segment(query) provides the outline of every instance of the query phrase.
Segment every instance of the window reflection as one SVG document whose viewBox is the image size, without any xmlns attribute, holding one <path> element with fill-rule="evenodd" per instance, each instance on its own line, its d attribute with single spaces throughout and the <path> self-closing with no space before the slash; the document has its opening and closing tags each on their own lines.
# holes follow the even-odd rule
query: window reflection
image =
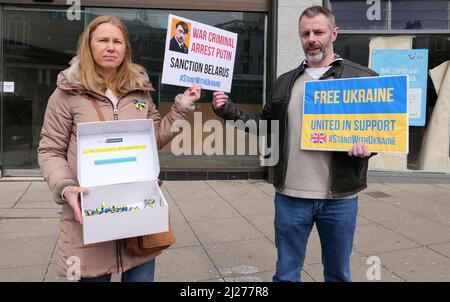
<svg viewBox="0 0 450 302">
<path fill-rule="evenodd" d="M 387 0 L 378 0 L 366 2 L 367 1 L 349 1 L 341 0 L 339 1 L 331 1 L 331 5 L 329 6 L 333 12 L 335 16 L 337 26 L 341 29 L 348 30 L 358 30 L 367 29 L 378 30 L 387 28 L 386 14 Z"/>
<path fill-rule="evenodd" d="M 263 103 L 264 91 L 264 84 L 265 52 L 264 45 L 265 21 L 266 15 L 261 13 L 235 12 L 214 12 L 150 10 L 110 9 L 90 8 L 86 10 L 87 23 L 98 15 L 107 14 L 113 14 L 122 19 L 128 28 L 133 50 L 133 61 L 145 67 L 149 73 L 150 79 L 156 90 L 154 97 L 162 116 L 169 112 L 174 100 L 174 96 L 184 91 L 185 87 L 161 84 L 161 79 L 166 39 L 167 22 L 169 13 L 237 33 L 238 38 L 232 86 L 230 96 L 233 101 L 240 104 L 243 110 L 252 111 L 260 111 Z M 221 168 L 226 169 L 259 168 L 259 156 L 248 155 L 248 135 L 246 141 L 246 155 L 240 156 L 228 155 L 208 156 L 201 155 L 177 156 L 172 154 L 170 144 L 164 147 L 160 152 L 160 164 L 163 169 L 212 169 Z M 202 123 L 215 118 L 223 123 L 221 119 L 216 116 L 211 107 L 212 91 L 204 90 L 200 101 L 196 108 L 196 112 L 202 112 Z M 204 132 L 200 138 L 194 136 L 200 132 L 194 132 L 194 118 L 190 120 L 192 139 L 191 146 L 194 146 L 194 140 L 204 140 L 210 133 Z M 224 155 L 226 145 L 234 142 L 226 142 L 226 136 L 224 131 Z"/>
<path fill-rule="evenodd" d="M 448 29 L 449 20 L 448 11 L 449 1 L 416 1 L 392 1 L 392 29 Z"/>
<path fill-rule="evenodd" d="M 67 68 L 70 60 L 76 53 L 76 47 L 78 39 L 86 25 L 98 15 L 113 14 L 122 19 L 128 28 L 133 51 L 133 61 L 145 67 L 156 90 L 154 98 L 162 115 L 169 111 L 175 95 L 185 90 L 185 88 L 160 83 L 164 55 L 167 21 L 169 13 L 238 33 L 238 41 L 231 96 L 236 103 L 241 103 L 244 110 L 259 111 L 262 106 L 264 93 L 265 48 L 264 43 L 266 14 L 262 13 L 179 11 L 135 9 L 97 8 L 84 8 L 79 21 L 67 21 L 66 11 L 43 6 L 36 8 L 13 6 L 6 6 L 3 15 L 3 43 L 4 81 L 15 83 L 14 93 L 2 92 L 2 105 L 3 109 L 2 122 L 3 140 L 2 159 L 3 169 L 31 169 L 38 168 L 36 154 L 46 105 L 49 97 L 56 87 L 56 79 L 59 72 Z M 258 156 L 227 156 L 209 157 L 207 162 L 204 156 L 174 157 L 168 145 L 161 151 L 161 168 L 197 168 L 201 166 L 208 168 L 238 168 L 259 167 Z M 203 113 L 203 123 L 210 119 L 218 119 L 212 111 L 211 106 L 212 92 L 204 90 L 202 101 L 195 110 Z"/>
<path fill-rule="evenodd" d="M 42 8 L 38 9 L 22 9 L 18 7 L 5 7 L 3 15 L 3 60 L 4 64 L 3 77 L 4 81 L 14 83 L 14 92 L 2 92 L 2 105 L 3 109 L 2 122 L 2 136 L 3 140 L 2 159 L 3 167 L 9 169 L 38 169 L 36 150 L 39 142 L 46 104 L 56 85 L 56 79 L 59 72 L 67 67 L 70 60 L 75 53 L 77 40 L 83 29 L 83 21 L 76 21 L 68 22 L 64 10 L 59 10 Z"/>
<path fill-rule="evenodd" d="M 369 52 L 369 46 L 370 39 L 376 35 L 357 34 L 359 35 L 340 34 L 334 45 L 335 51 L 342 56 L 360 64 L 364 66 L 368 66 Z M 428 65 L 428 69 L 431 69 L 450 59 L 450 35 L 443 35 L 436 34 L 432 35 L 424 34 L 417 34 L 413 40 L 413 49 L 429 49 Z M 427 96 L 426 123 L 424 127 L 413 126 L 409 127 L 409 142 L 408 169 L 418 169 L 418 161 L 420 149 L 425 132 L 427 126 L 437 98 L 435 88 L 430 77 L 428 75 L 427 88 Z"/>
</svg>

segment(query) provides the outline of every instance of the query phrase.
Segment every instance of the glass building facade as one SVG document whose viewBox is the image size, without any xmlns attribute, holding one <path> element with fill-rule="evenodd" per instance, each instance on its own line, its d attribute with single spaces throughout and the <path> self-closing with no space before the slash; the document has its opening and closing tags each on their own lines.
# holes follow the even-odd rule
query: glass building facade
<svg viewBox="0 0 450 302">
<path fill-rule="evenodd" d="M 155 8 L 146 8 L 146 1 L 141 1 L 144 7 L 108 7 L 109 1 L 103 1 L 102 7 L 89 6 L 87 1 L 83 1 L 87 6 L 75 7 L 43 4 L 33 1 L 20 1 L 31 3 L 22 4 L 4 3 L 0 8 L 1 38 L 1 76 L 4 88 L 1 93 L 0 103 L 1 109 L 1 154 L 0 161 L 4 175 L 40 175 L 36 151 L 38 146 L 46 105 L 49 97 L 56 87 L 56 80 L 59 72 L 67 68 L 71 59 L 75 56 L 78 38 L 91 20 L 100 15 L 116 15 L 127 25 L 132 46 L 132 57 L 134 62 L 145 67 L 156 91 L 153 98 L 162 116 L 168 112 L 177 94 L 183 92 L 185 88 L 161 83 L 168 15 L 173 14 L 233 32 L 238 34 L 231 98 L 247 110 L 258 111 L 262 107 L 266 94 L 267 70 L 267 24 L 268 20 L 267 1 L 259 1 L 258 7 L 250 9 L 244 5 L 237 6 L 235 10 L 223 4 L 223 12 L 218 4 L 218 11 L 172 9 L 170 5 L 179 8 L 188 5 L 176 5 L 181 1 L 167 1 L 167 9 Z M 162 171 L 245 171 L 264 172 L 264 168 L 260 168 L 258 155 L 248 153 L 248 147 L 245 154 L 226 154 L 224 141 L 224 152 L 212 156 L 192 151 L 191 154 L 177 156 L 172 153 L 170 144 L 160 150 L 160 163 Z M 222 121 L 213 113 L 211 105 L 212 91 L 203 90 L 200 102 L 196 106 L 195 124 L 194 119 L 190 120 L 193 143 L 202 143 L 209 133 L 195 128 L 212 119 Z M 122 6 L 128 5 L 123 1 Z M 90 1 L 98 3 L 102 1 Z"/>
<path fill-rule="evenodd" d="M 133 61 L 145 67 L 156 90 L 153 98 L 163 116 L 168 112 L 176 94 L 182 92 L 184 88 L 160 83 L 161 79 L 168 13 L 237 33 L 238 39 L 231 97 L 245 111 L 260 111 L 277 76 L 275 70 L 281 66 L 280 74 L 292 68 L 304 58 L 297 32 L 298 17 L 307 4 L 288 0 L 224 0 L 220 1 L 198 0 L 106 1 L 102 0 L 66 1 L 0 0 L 0 77 L 2 82 L 0 96 L 0 166 L 4 175 L 40 175 L 36 153 L 47 101 L 56 86 L 56 79 L 59 72 L 65 69 L 76 52 L 77 40 L 89 22 L 98 15 L 111 14 L 121 18 L 129 30 L 133 53 Z M 334 12 L 340 31 L 334 46 L 337 54 L 368 67 L 370 53 L 369 42 L 378 37 L 411 37 L 411 49 L 428 49 L 428 71 L 450 60 L 450 0 L 431 0 L 427 1 L 409 0 L 317 0 L 310 3 L 329 7 Z M 224 130 L 223 136 L 223 153 L 212 155 L 206 154 L 203 149 L 195 153 L 194 146 L 202 146 L 212 131 L 202 127 L 207 121 L 215 120 L 225 125 L 213 112 L 211 105 L 212 92 L 204 90 L 195 115 L 190 121 L 192 138 L 190 155 L 175 156 L 169 144 L 159 151 L 162 173 L 176 172 L 171 179 L 246 178 L 252 173 L 259 178 L 266 177 L 270 169 L 260 166 L 259 152 L 255 155 L 250 149 L 251 135 L 245 135 L 245 153 L 226 154 L 226 146 L 236 142 L 237 135 L 229 141 Z M 426 117 L 425 126 L 409 126 L 409 153 L 407 157 L 407 170 L 420 170 L 419 161 L 424 140 L 438 96 L 429 75 L 426 90 Z M 67 3 L 82 4 L 78 15 Z M 284 33 L 294 25 L 295 32 Z M 281 50 L 292 49 L 288 56 Z M 450 119 L 447 127 L 450 134 Z M 450 139 L 445 138 L 446 145 Z"/>
</svg>

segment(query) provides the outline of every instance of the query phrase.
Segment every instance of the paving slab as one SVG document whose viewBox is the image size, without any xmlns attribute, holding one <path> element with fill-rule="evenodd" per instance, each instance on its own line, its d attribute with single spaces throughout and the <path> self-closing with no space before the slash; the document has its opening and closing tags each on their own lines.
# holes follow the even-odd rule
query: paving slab
<svg viewBox="0 0 450 302">
<path fill-rule="evenodd" d="M 429 248 L 449 258 L 450 258 L 450 242 L 446 242 L 446 243 L 437 244 L 428 246 L 428 248 Z"/>
<path fill-rule="evenodd" d="M 304 264 L 312 264 L 321 263 L 322 259 L 321 245 L 319 236 L 316 227 L 314 226 L 312 230 L 308 239 L 306 251 L 306 256 L 304 262 Z"/>
<path fill-rule="evenodd" d="M 445 203 L 450 204 L 449 200 L 447 198 L 443 198 L 449 193 L 447 188 L 443 188 L 439 186 L 435 186 L 434 184 L 422 183 L 406 184 L 408 183 L 391 183 L 388 185 L 399 189 L 405 193 L 427 199 Z"/>
<path fill-rule="evenodd" d="M 240 276 L 263 271 L 275 270 L 276 252 L 274 245 L 270 241 L 265 238 L 260 238 L 258 239 L 228 242 L 208 245 L 204 246 L 208 254 L 218 269 L 222 277 L 226 278 Z"/>
<path fill-rule="evenodd" d="M 426 218 L 417 217 L 417 218 L 407 220 L 399 221 L 388 221 L 383 223 L 383 226 L 409 239 L 419 243 L 423 245 L 427 245 L 441 243 L 450 241 L 450 227 L 434 221 L 430 219 Z"/>
<path fill-rule="evenodd" d="M 8 209 L 3 212 L 0 209 L 0 216 L 6 218 L 59 218 L 60 216 L 60 208 L 52 209 L 22 209 L 14 208 L 12 209 Z"/>
<path fill-rule="evenodd" d="M 270 214 L 264 214 L 262 215 L 251 215 L 245 216 L 245 220 L 246 219 L 260 232 L 265 236 L 269 238 L 273 243 L 275 242 L 274 221 L 274 215 Z"/>
<path fill-rule="evenodd" d="M 273 200 L 275 195 L 275 189 L 272 184 L 267 182 L 268 181 L 260 180 L 249 180 L 248 182 L 262 191 L 267 195 Z"/>
<path fill-rule="evenodd" d="M 6 205 L 14 205 L 26 191 L 27 189 L 31 184 L 31 182 L 0 182 L 0 205 L 3 209 Z"/>
<path fill-rule="evenodd" d="M 15 204 L 14 208 L 23 209 L 60 209 L 61 207 L 62 206 L 52 201 L 45 201 L 25 202 L 21 201 L 16 204 Z"/>
<path fill-rule="evenodd" d="M 260 272 L 256 273 L 252 273 L 244 274 L 240 276 L 229 277 L 225 277 L 224 280 L 226 282 L 272 282 L 272 278 L 276 271 L 272 270 L 270 271 Z"/>
<path fill-rule="evenodd" d="M 170 218 L 172 222 L 186 222 L 186 220 L 182 213 L 176 204 L 173 200 L 170 194 L 167 190 L 164 185 L 160 188 L 168 204 L 170 213 Z"/>
<path fill-rule="evenodd" d="M 204 280 L 220 278 L 220 275 L 210 258 L 201 246 L 197 246 L 195 247 L 190 247 L 173 249 L 169 249 L 165 251 L 159 256 L 156 259 L 155 281 L 164 282 L 164 281 L 179 282 L 194 282 Z"/>
<path fill-rule="evenodd" d="M 169 204 L 177 242 L 156 259 L 156 281 L 177 281 L 240 282 L 257 281 L 270 282 L 275 271 L 276 249 L 274 244 L 273 211 L 273 185 L 260 180 L 234 180 L 230 181 L 164 181 L 162 190 Z M 450 281 L 450 184 L 419 184 L 369 183 L 369 187 L 360 194 L 359 210 L 352 261 L 353 281 L 367 281 L 367 256 L 379 257 L 382 267 L 381 271 L 382 281 Z M 59 225 L 60 206 L 53 202 L 45 182 L 25 180 L 18 182 L 0 182 L 0 281 L 69 281 L 64 278 L 57 278 L 54 260 L 48 260 L 53 256 Z M 322 281 L 321 249 L 317 231 L 314 226 L 309 239 L 302 280 L 306 282 Z M 113 282 L 120 282 L 120 273 L 112 277 Z"/>
<path fill-rule="evenodd" d="M 200 245 L 200 242 L 197 237 L 194 233 L 192 229 L 187 222 L 179 221 L 175 222 L 172 222 L 172 224 L 176 241 L 170 248 L 178 248 L 185 247 L 196 246 Z"/>
<path fill-rule="evenodd" d="M 390 204 L 394 206 L 405 210 L 415 215 L 425 217 L 433 217 L 443 213 L 450 213 L 450 204 L 444 204 L 444 203 L 429 199 L 425 199 L 421 197 L 415 196 L 411 196 L 407 198 L 403 196 L 395 196 L 384 200 L 385 202 Z"/>
<path fill-rule="evenodd" d="M 10 268 L 24 266 L 42 265 L 50 263 L 54 251 L 57 238 L 56 236 L 37 236 L 35 237 L 25 237 L 10 239 L 2 239 L 0 249 L 0 268 Z"/>
<path fill-rule="evenodd" d="M 212 189 L 203 181 L 164 181 L 163 184 L 164 188 L 171 194 L 172 197 L 176 202 L 178 198 L 181 202 L 189 200 L 195 199 L 195 195 L 198 195 L 203 192 Z"/>
<path fill-rule="evenodd" d="M 377 255 L 381 253 L 411 248 L 420 246 L 420 244 L 409 239 L 378 224 L 368 224 L 359 226 L 356 229 L 354 240 L 354 245 L 353 249 L 366 255 Z"/>
<path fill-rule="evenodd" d="M 269 197 L 264 192 L 248 183 L 248 181 L 242 181 L 236 180 L 227 182 L 221 181 L 207 181 L 207 184 L 211 186 L 217 193 L 217 194 L 230 203 L 239 213 L 243 215 L 266 214 L 274 214 L 274 205 L 273 198 Z M 229 189 L 231 185 L 232 190 Z"/>
<path fill-rule="evenodd" d="M 360 215 L 358 215 L 357 218 L 357 227 L 361 225 L 363 225 L 372 223 L 374 222 L 370 220 L 365 217 L 364 217 Z"/>
<path fill-rule="evenodd" d="M 374 222 L 379 222 L 393 220 L 397 220 L 410 219 L 418 216 L 415 214 L 400 208 L 396 207 L 392 205 L 381 202 L 374 198 L 369 196 L 364 196 L 366 197 L 360 199 L 367 201 L 365 202 L 360 202 L 358 206 L 358 214 L 363 217 L 368 219 Z"/>
<path fill-rule="evenodd" d="M 406 250 L 387 253 L 380 256 L 382 265 L 389 269 L 394 273 L 403 279 L 410 282 L 450 282 L 450 259 L 426 247 L 420 247 Z"/>
<path fill-rule="evenodd" d="M 48 185 L 46 182 L 40 181 L 35 181 L 31 183 L 31 184 L 23 195 L 20 201 L 21 202 L 30 202 L 49 201 L 53 201 L 53 195 L 49 189 Z"/>
<path fill-rule="evenodd" d="M 44 276 L 48 265 L 33 265 L 31 266 L 19 266 L 8 268 L 0 268 L 0 282 L 41 282 L 44 280 Z"/>
<path fill-rule="evenodd" d="M 450 227 L 450 213 L 440 213 L 436 215 L 431 217 L 428 217 L 429 219 L 440 223 L 446 226 Z"/>
<path fill-rule="evenodd" d="M 227 218 L 240 216 L 238 212 L 229 204 L 224 201 L 216 192 L 203 182 L 185 183 L 183 184 L 189 189 L 179 189 L 183 188 L 178 182 L 175 184 L 165 182 L 167 190 L 170 192 L 175 203 L 182 213 L 188 222 L 195 221 L 213 220 L 221 218 Z M 181 191 L 185 192 L 182 194 L 179 192 Z"/>
<path fill-rule="evenodd" d="M 308 273 L 303 270 L 301 272 L 301 282 L 316 282 L 316 280 L 311 277 Z"/>
<path fill-rule="evenodd" d="M 45 275 L 44 282 L 75 282 L 75 280 L 69 280 L 65 277 L 59 277 L 57 273 L 57 265 L 55 262 L 51 262 L 47 270 Z"/>
<path fill-rule="evenodd" d="M 404 280 L 389 270 L 381 265 L 380 268 L 380 272 L 379 277 L 371 272 L 373 272 L 372 268 L 373 262 L 367 263 L 367 256 L 364 256 L 358 253 L 353 253 L 351 257 L 351 273 L 353 282 L 404 282 Z M 305 265 L 304 269 L 312 278 L 318 282 L 324 282 L 323 273 L 323 266 L 320 262 L 319 264 L 315 264 Z"/>
<path fill-rule="evenodd" d="M 211 244 L 223 242 L 248 240 L 262 237 L 265 236 L 242 217 L 237 217 L 235 218 L 228 218 L 213 220 L 193 222 L 189 222 L 196 235 L 202 244 Z"/>
<path fill-rule="evenodd" d="M 2 218 L 0 221 L 0 240 L 27 238 L 46 236 L 57 236 L 59 232 L 59 218 L 38 218 L 16 219 Z"/>
<path fill-rule="evenodd" d="M 447 193 L 444 192 L 446 191 L 441 192 L 445 195 L 446 194 L 450 194 L 450 183 L 433 183 L 432 185 L 439 188 L 447 190 Z"/>
</svg>

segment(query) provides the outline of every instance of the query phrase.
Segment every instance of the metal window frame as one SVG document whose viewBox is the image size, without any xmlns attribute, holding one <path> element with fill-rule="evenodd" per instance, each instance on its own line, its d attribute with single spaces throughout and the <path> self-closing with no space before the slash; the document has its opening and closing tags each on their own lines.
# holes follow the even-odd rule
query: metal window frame
<svg viewBox="0 0 450 302">
<path fill-rule="evenodd" d="M 222 0 L 218 1 L 204 0 L 152 0 L 154 1 L 142 0 L 114 1 L 101 0 L 82 0 L 80 4 L 84 7 L 103 7 L 126 8 L 137 8 L 160 9 L 196 10 L 232 11 L 259 12 L 269 12 L 271 5 L 271 0 Z M 37 0 L 0 0 L 0 4 L 33 5 L 43 5 L 62 6 L 69 7 L 66 0 L 41 1 Z"/>
<path fill-rule="evenodd" d="M 125 2 L 121 1 L 93 0 L 82 0 L 81 5 L 81 10 L 85 7 L 99 7 L 142 9 L 169 9 L 185 10 L 231 12 L 265 13 L 265 15 L 264 68 L 263 106 L 266 101 L 267 92 L 270 91 L 272 86 L 275 81 L 275 69 L 276 60 L 274 57 L 276 53 L 276 14 L 277 0 L 223 0 L 219 1 L 203 0 L 157 0 L 153 1 L 141 0 L 133 0 Z M 65 10 L 71 6 L 67 4 L 67 0 L 42 1 L 20 0 L 10 1 L 0 0 L 0 14 L 2 14 L 5 6 L 11 11 L 16 7 L 21 10 L 25 10 L 29 9 L 36 10 L 37 7 L 42 7 L 44 11 L 46 7 L 52 7 L 57 10 Z M 5 169 L 2 167 L 3 145 L 2 133 L 0 133 L 0 177 L 5 176 L 42 176 L 40 169 Z M 3 68 L 0 61 L 0 71 Z M 249 172 L 253 171 L 252 168 L 248 168 Z M 0 78 L 4 73 L 0 72 Z M 1 107 L 4 102 L 0 102 Z M 1 47 L 0 52 L 4 51 Z M 0 30 L 2 25 L 0 21 Z M 0 38 L 0 47 L 2 42 Z M 0 122 L 4 121 L 3 117 Z M 0 114 L 2 109 L 0 106 Z"/>
</svg>

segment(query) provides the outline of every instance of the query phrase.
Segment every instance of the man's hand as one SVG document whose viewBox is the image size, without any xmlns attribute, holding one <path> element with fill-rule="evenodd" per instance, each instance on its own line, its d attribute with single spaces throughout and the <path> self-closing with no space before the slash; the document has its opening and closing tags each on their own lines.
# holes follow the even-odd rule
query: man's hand
<svg viewBox="0 0 450 302">
<path fill-rule="evenodd" d="M 362 158 L 368 157 L 372 154 L 371 153 L 368 149 L 367 145 L 366 145 L 362 143 L 357 143 L 353 145 L 352 148 L 348 150 L 348 155 Z"/>
<path fill-rule="evenodd" d="M 183 94 L 183 99 L 190 103 L 190 104 L 194 104 L 197 100 L 199 100 L 201 93 L 201 86 L 197 84 L 193 84 L 192 86 L 185 90 L 185 91 Z"/>
<path fill-rule="evenodd" d="M 83 187 L 74 186 L 70 186 L 65 189 L 64 193 L 64 197 L 67 201 L 67 202 L 72 209 L 74 213 L 75 220 L 81 224 L 82 224 L 82 216 L 81 209 L 79 201 L 79 195 L 81 192 L 86 193 L 88 193 L 88 189 Z"/>
<path fill-rule="evenodd" d="M 217 92 L 214 92 L 213 95 L 213 102 L 212 100 L 213 106 L 216 110 L 217 109 L 223 106 L 229 99 L 228 95 L 221 91 Z"/>
</svg>

